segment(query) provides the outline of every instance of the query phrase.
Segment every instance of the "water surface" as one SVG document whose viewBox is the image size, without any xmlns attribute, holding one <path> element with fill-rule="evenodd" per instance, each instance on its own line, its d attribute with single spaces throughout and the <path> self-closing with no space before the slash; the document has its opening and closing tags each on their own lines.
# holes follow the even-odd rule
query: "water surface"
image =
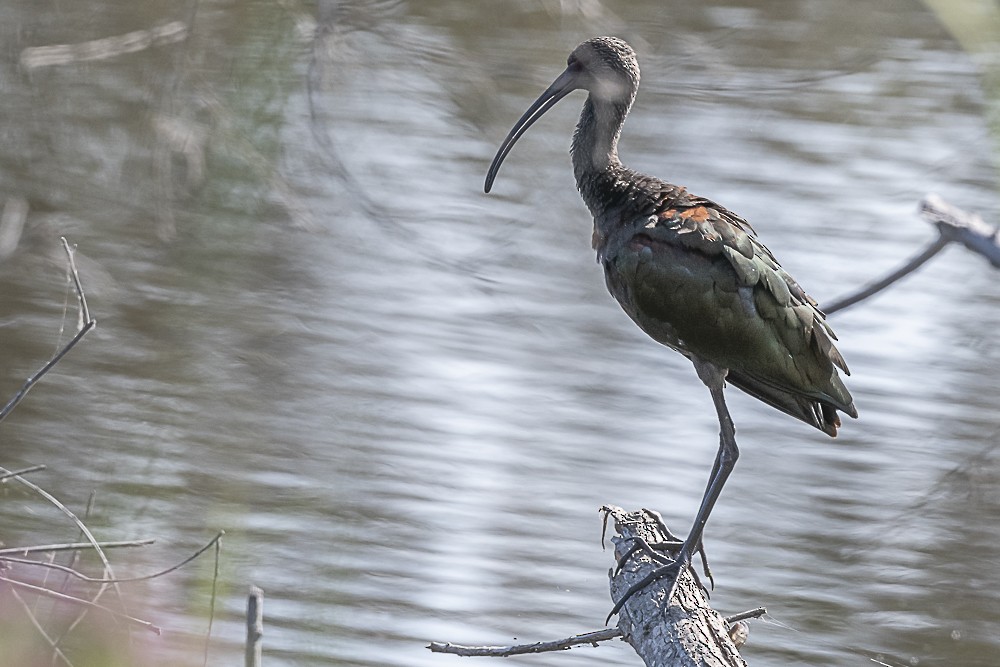
<svg viewBox="0 0 1000 667">
<path fill-rule="evenodd" d="M 113 554 L 120 575 L 140 574 L 179 560 L 226 529 L 210 664 L 239 661 L 246 586 L 265 588 L 266 662 L 293 665 L 441 665 L 455 660 L 423 649 L 429 640 L 492 644 L 553 639 L 599 627 L 610 606 L 597 509 L 605 503 L 658 509 L 682 533 L 696 510 L 718 439 L 712 403 L 686 360 L 644 338 L 607 294 L 590 246 L 590 221 L 573 185 L 567 150 L 583 94 L 569 96 L 518 143 L 488 197 L 481 186 L 494 149 L 523 110 L 560 71 L 571 47 L 593 34 L 619 34 L 637 47 L 644 79 L 620 149 L 627 164 L 686 186 L 744 215 L 789 271 L 823 303 L 893 268 L 934 236 L 914 210 L 931 190 L 992 220 L 999 209 L 977 69 L 919 1 L 818 2 L 455 2 L 266 3 L 126 4 L 91 0 L 40 6 L 24 1 L 4 5 L 2 194 L 26 198 L 30 213 L 16 250 L 0 264 L 0 392 L 6 397 L 59 346 L 66 291 L 60 234 L 73 241 L 97 327 L 0 427 L 3 467 L 49 466 L 32 478 L 79 512 L 96 492 L 91 526 L 101 539 L 156 537 L 156 547 Z M 995 665 L 1000 552 L 996 396 L 1000 390 L 1000 290 L 987 263 L 953 248 L 892 291 L 833 317 L 861 419 L 846 424 L 836 442 L 734 391 L 728 395 L 744 453 L 705 535 L 717 582 L 712 604 L 726 614 L 766 605 L 771 619 L 753 625 L 745 655 L 752 665 Z M 207 559 L 167 578 L 132 587 L 131 611 L 167 629 L 142 643 L 145 664 L 200 664 L 213 566 Z M 190 26 L 186 40 L 104 60 L 29 69 L 17 65 L 22 48 L 115 36 L 177 20 Z M 74 540 L 73 526 L 31 495 L 10 488 L 0 506 L 0 536 L 7 545 Z M 630 647 L 575 650 L 573 664 L 637 664 Z M 564 665 L 567 655 L 512 658 L 511 664 Z"/>
</svg>

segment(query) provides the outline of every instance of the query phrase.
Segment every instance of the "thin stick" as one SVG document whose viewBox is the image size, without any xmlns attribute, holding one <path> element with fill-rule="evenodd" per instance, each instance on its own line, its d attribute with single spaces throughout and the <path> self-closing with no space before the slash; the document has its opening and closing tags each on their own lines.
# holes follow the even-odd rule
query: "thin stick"
<svg viewBox="0 0 1000 667">
<path fill-rule="evenodd" d="M 0 412 L 0 421 L 6 418 L 15 407 L 19 404 L 35 384 L 47 373 L 92 329 L 96 326 L 96 320 L 91 320 L 54 356 L 38 371 L 24 382 L 21 388 Z"/>
<path fill-rule="evenodd" d="M 763 616 L 767 613 L 766 608 L 762 607 L 760 607 L 746 611 L 740 613 L 725 617 L 724 620 L 728 625 L 736 622 L 753 618 L 759 618 Z"/>
<path fill-rule="evenodd" d="M 204 654 L 204 667 L 207 667 L 209 655 L 210 641 L 214 619 L 214 614 L 217 596 L 217 589 L 220 567 L 221 541 L 224 531 L 219 531 L 216 537 L 213 541 L 215 545 L 215 551 L 214 570 L 210 603 L 208 626 L 206 636 Z"/>
<path fill-rule="evenodd" d="M 599 641 L 606 641 L 621 637 L 621 630 L 615 626 L 601 630 L 577 635 L 569 638 L 546 642 L 539 642 L 531 644 L 506 646 L 467 646 L 455 644 L 448 642 L 432 642 L 427 648 L 434 652 L 447 653 L 466 656 L 501 657 L 522 654 L 565 650 L 575 645 L 590 644 L 596 646 Z M 729 624 L 748 619 L 761 617 L 767 613 L 765 607 L 760 607 L 725 617 L 725 622 Z"/>
<path fill-rule="evenodd" d="M 89 529 L 73 512 L 51 494 L 32 482 L 19 475 L 13 478 L 34 491 L 48 501 L 74 522 L 85 536 L 103 564 L 105 574 L 110 578 L 114 578 L 113 570 L 106 555 Z M 93 605 L 99 599 L 109 584 L 102 584 L 100 588 L 95 595 Z M 114 589 L 120 601 L 124 600 L 118 585 L 110 584 Z M 0 473 L 8 471 L 0 466 Z M 128 633 L 128 625 L 125 632 Z"/>
<path fill-rule="evenodd" d="M 80 610 L 76 617 L 65 629 L 55 641 L 57 646 L 76 629 L 80 623 L 82 623 L 89 611 L 88 607 Z M 88 520 L 92 514 L 96 501 L 96 491 L 91 491 L 85 511 L 84 517 Z M 61 566 L 73 571 L 80 559 L 82 550 L 76 550 L 71 552 L 68 566 Z M 66 593 L 70 585 L 70 576 L 64 576 L 59 592 Z M 49 565 L 56 565 L 55 560 L 55 552 L 51 552 Z"/>
<path fill-rule="evenodd" d="M 146 546 L 156 543 L 154 538 L 137 540 L 100 542 L 95 543 L 89 542 L 67 543 L 28 546 L 24 547 L 10 547 L 0 549 L 0 556 L 11 554 L 20 554 L 25 555 L 32 553 L 55 551 L 69 551 L 95 547 L 99 547 L 103 549 Z"/>
<path fill-rule="evenodd" d="M 75 286 L 80 308 L 80 316 L 83 322 L 89 322 L 92 320 L 80 279 L 75 263 L 75 246 L 71 247 L 65 237 L 60 237 L 63 246 L 68 258 L 70 274 Z"/>
<path fill-rule="evenodd" d="M 621 630 L 616 627 L 612 627 L 557 640 L 523 645 L 501 646 L 466 646 L 445 642 L 433 642 L 426 647 L 431 651 L 466 656 L 506 657 L 515 655 L 566 650 L 574 646 L 588 644 L 596 647 L 598 642 L 611 640 L 621 636 Z"/>
<path fill-rule="evenodd" d="M 942 234 L 920 253 L 912 258 L 899 268 L 886 276 L 853 294 L 840 298 L 827 305 L 821 305 L 822 310 L 829 315 L 853 305 L 883 290 L 917 269 L 932 258 L 952 241 L 946 235 Z"/>
<path fill-rule="evenodd" d="M 72 250 L 64 237 L 62 237 L 63 245 L 68 257 L 70 273 L 77 291 L 78 300 L 81 310 L 81 317 L 85 322 L 73 338 L 33 375 L 26 379 L 18 391 L 0 411 L 0 421 L 4 420 L 25 397 L 35 384 L 47 373 L 91 330 L 96 327 L 97 321 L 91 317 L 77 269 L 76 268 Z"/>
<path fill-rule="evenodd" d="M 1000 268 L 1000 231 L 984 222 L 980 216 L 950 205 L 937 195 L 929 194 L 921 201 L 920 210 L 922 217 L 936 227 L 939 237 L 924 250 L 901 267 L 884 278 L 854 294 L 837 300 L 823 309 L 828 314 L 841 310 L 875 294 L 917 269 L 951 242 L 959 243 L 987 259 L 995 268 Z"/>
<path fill-rule="evenodd" d="M 159 635 L 162 631 L 159 627 L 147 621 L 133 617 L 88 600 L 56 592 L 49 589 L 22 582 L 0 575 L 0 581 L 15 587 L 32 591 L 38 594 L 60 600 L 90 607 L 106 613 L 118 619 L 126 621 L 130 624 L 141 626 Z"/>
<path fill-rule="evenodd" d="M 73 568 L 59 564 L 7 556 L 0 554 L 0 561 L 36 566 L 60 571 L 89 583 L 102 583 L 106 584 L 135 582 L 154 579 L 176 571 L 197 558 L 214 545 L 220 541 L 225 531 L 220 531 L 215 538 L 179 563 L 163 570 L 147 575 L 118 578 L 97 578 L 86 575 Z M 80 547 L 90 547 L 89 543 L 80 543 Z"/>
<path fill-rule="evenodd" d="M 11 592 L 14 597 L 21 606 L 33 626 L 53 651 L 53 655 L 57 658 L 61 659 L 68 667 L 73 667 L 71 662 L 59 648 L 57 642 L 50 637 L 38 620 L 32 610 L 24 600 L 17 590 L 12 588 Z"/>
<path fill-rule="evenodd" d="M 53 505 L 74 522 L 89 542 L 89 546 L 92 546 L 105 567 L 106 572 L 113 574 L 111 568 L 110 563 L 96 539 L 86 525 L 70 510 L 60 501 L 51 494 L 32 482 L 20 476 L 16 476 L 13 478 L 27 486 Z M 0 473 L 10 473 L 5 469 L 0 467 Z"/>
<path fill-rule="evenodd" d="M 46 465 L 36 465 L 30 467 L 18 470 L 3 474 L 0 474 L 0 482 L 2 482 L 9 478 L 44 470 L 46 469 Z"/>
<path fill-rule="evenodd" d="M 42 602 L 41 598 L 36 597 L 34 603 L 33 611 L 37 611 Z M 55 553 L 48 554 L 49 562 L 53 562 L 55 559 Z M 47 573 L 45 578 L 44 577 L 40 585 L 45 586 L 47 585 Z"/>
<path fill-rule="evenodd" d="M 247 635 L 245 651 L 245 667 L 260 667 L 262 658 L 263 616 L 263 590 L 253 584 L 249 591 L 247 610 Z"/>
</svg>

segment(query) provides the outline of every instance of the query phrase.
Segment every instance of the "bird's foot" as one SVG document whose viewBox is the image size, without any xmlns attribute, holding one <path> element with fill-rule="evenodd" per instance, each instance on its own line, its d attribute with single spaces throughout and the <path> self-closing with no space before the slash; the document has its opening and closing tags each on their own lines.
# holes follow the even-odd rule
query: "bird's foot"
<svg viewBox="0 0 1000 667">
<path fill-rule="evenodd" d="M 643 508 L 643 512 L 654 520 L 662 534 L 666 537 L 666 541 L 651 545 L 644 545 L 649 549 L 656 549 L 669 551 L 674 554 L 682 544 L 682 541 L 669 530 L 659 511 Z M 702 562 L 703 572 L 709 582 L 711 589 L 714 590 L 714 578 L 711 572 L 703 541 L 698 544 L 698 551 Z M 629 556 L 635 553 L 636 549 L 634 546 L 618 563 L 616 574 L 620 571 Z M 710 591 L 701 582 L 697 575 L 696 571 L 692 569 L 695 580 L 707 595 Z M 654 561 L 668 563 L 648 553 Z"/>
<path fill-rule="evenodd" d="M 640 551 L 654 562 L 667 566 L 674 562 L 674 555 L 683 546 L 683 542 L 676 540 L 661 542 L 650 544 L 640 537 L 631 537 L 627 539 L 633 543 L 629 548 L 617 561 L 613 576 L 618 576 L 631 557 Z M 710 586 L 706 587 L 701 581 L 696 570 L 692 569 L 692 574 L 696 582 L 708 596 L 714 588 L 714 577 L 711 571 L 703 543 L 698 546 L 698 553 L 701 559 L 703 572 L 708 581 Z M 658 552 L 669 552 L 669 556 Z"/>
<path fill-rule="evenodd" d="M 614 576 L 619 575 L 626 563 L 638 552 L 641 552 L 653 561 L 662 565 L 668 565 L 674 561 L 673 555 L 682 547 L 683 542 L 679 540 L 650 544 L 641 537 L 631 537 L 626 539 L 632 543 L 628 550 L 617 560 Z M 669 552 L 669 555 L 658 553 L 659 552 Z"/>
<path fill-rule="evenodd" d="M 678 578 L 685 567 L 689 567 L 691 562 L 691 556 L 685 545 L 680 550 L 672 561 L 655 569 L 643 578 L 630 586 L 614 605 L 605 622 L 607 624 L 612 616 L 618 613 L 628 600 L 635 594 L 654 582 L 661 579 L 670 578 L 666 598 L 668 601 L 676 589 Z M 695 580 L 700 585 L 697 575 L 692 568 Z"/>
</svg>

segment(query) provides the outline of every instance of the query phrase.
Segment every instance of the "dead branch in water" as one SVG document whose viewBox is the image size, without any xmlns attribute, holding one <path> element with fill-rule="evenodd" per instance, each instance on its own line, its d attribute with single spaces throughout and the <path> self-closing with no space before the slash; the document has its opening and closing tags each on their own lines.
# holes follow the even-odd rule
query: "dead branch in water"
<svg viewBox="0 0 1000 667">
<path fill-rule="evenodd" d="M 767 611 L 759 608 L 724 618 L 709 607 L 706 595 L 690 572 L 682 573 L 675 595 L 668 602 L 664 600 L 669 581 L 656 581 L 634 595 L 621 611 L 618 626 L 579 634 L 560 639 L 515 645 L 474 646 L 445 642 L 432 642 L 426 647 L 433 652 L 480 657 L 500 657 L 565 650 L 582 645 L 598 646 L 600 642 L 622 638 L 632 645 L 647 666 L 668 667 L 747 667 L 737 650 L 745 641 L 749 629 L 744 620 L 763 616 Z M 618 599 L 633 583 L 642 579 L 658 565 L 644 553 L 659 546 L 676 544 L 656 513 L 646 511 L 627 513 L 618 507 L 604 506 L 605 522 L 612 517 L 618 536 L 614 538 L 616 560 L 629 554 L 619 572 L 617 567 L 610 572 L 612 599 Z M 633 545 L 641 541 L 644 549 L 634 550 Z"/>
<path fill-rule="evenodd" d="M 138 52 L 157 46 L 175 43 L 186 39 L 188 32 L 187 25 L 180 21 L 173 21 L 156 27 L 78 43 L 29 47 L 22 50 L 20 57 L 20 65 L 28 71 L 43 67 L 66 65 L 75 63 L 110 59 L 121 55 Z"/>
<path fill-rule="evenodd" d="M 726 626 L 726 620 L 710 606 L 705 592 L 690 567 L 681 572 L 673 595 L 667 598 L 671 583 L 669 578 L 654 581 L 633 595 L 620 611 L 618 626 L 623 636 L 648 666 L 681 667 L 747 667 L 734 640 L 745 630 L 745 626 L 737 626 L 737 633 Z M 602 509 L 606 518 L 613 518 L 618 537 L 613 538 L 616 559 L 621 560 L 631 553 L 618 571 L 612 571 L 611 582 L 612 599 L 617 600 L 635 583 L 641 581 L 661 564 L 654 561 L 645 549 L 634 550 L 635 545 L 640 542 L 654 550 L 667 545 L 662 551 L 669 553 L 671 547 L 676 548 L 676 541 L 657 513 L 646 510 L 629 512 L 615 506 L 606 506 Z"/>
<path fill-rule="evenodd" d="M 880 292 L 919 268 L 951 243 L 956 242 L 987 259 L 996 268 L 1000 268 L 1000 240 L 997 229 L 986 224 L 979 215 L 967 212 L 946 202 L 938 195 L 930 194 L 920 203 L 920 214 L 938 229 L 939 236 L 923 250 L 891 273 L 856 292 L 836 300 L 823 307 L 824 312 L 828 315 L 851 306 Z"/>
</svg>

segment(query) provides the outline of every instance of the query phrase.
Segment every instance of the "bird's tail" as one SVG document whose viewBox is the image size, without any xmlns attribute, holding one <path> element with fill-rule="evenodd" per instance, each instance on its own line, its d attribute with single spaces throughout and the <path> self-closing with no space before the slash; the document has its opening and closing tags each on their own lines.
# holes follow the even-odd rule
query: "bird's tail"
<svg viewBox="0 0 1000 667">
<path fill-rule="evenodd" d="M 763 382 L 753 377 L 731 369 L 727 376 L 727 382 L 765 403 L 826 433 L 832 437 L 836 437 L 838 428 L 841 424 L 838 410 L 854 418 L 858 416 L 850 395 L 837 377 L 839 387 L 847 400 L 840 401 L 828 396 L 818 397 L 792 392 Z"/>
</svg>

